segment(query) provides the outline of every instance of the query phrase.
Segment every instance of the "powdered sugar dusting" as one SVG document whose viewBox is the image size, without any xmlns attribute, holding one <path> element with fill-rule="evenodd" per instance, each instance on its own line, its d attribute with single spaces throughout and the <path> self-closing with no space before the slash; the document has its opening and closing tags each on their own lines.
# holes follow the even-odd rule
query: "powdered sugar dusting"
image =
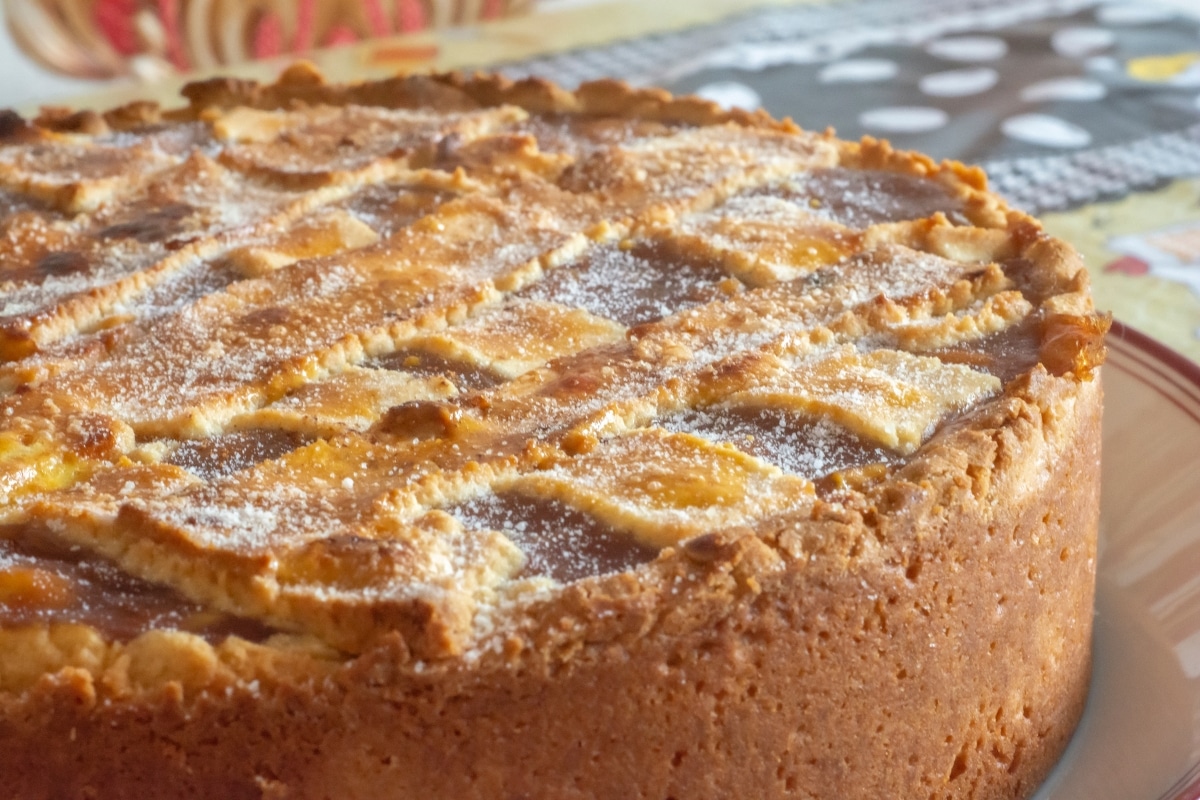
<svg viewBox="0 0 1200 800">
<path fill-rule="evenodd" d="M 524 298 L 550 301 L 584 309 L 594 314 L 613 319 L 627 326 L 659 319 L 682 310 L 723 297 L 721 282 L 727 280 L 727 275 L 717 267 L 692 264 L 657 252 L 651 245 L 629 246 L 606 245 L 594 248 L 580 262 L 552 270 L 547 277 L 519 293 Z"/>
<path fill-rule="evenodd" d="M 776 465 L 787 472 L 815 479 L 837 471 L 874 463 L 885 463 L 896 459 L 896 454 L 875 444 L 863 441 L 845 429 L 822 417 L 809 417 L 782 409 L 767 407 L 741 407 L 722 405 L 686 411 L 659 419 L 655 422 L 668 430 L 695 434 L 716 442 L 727 443 Z"/>
<path fill-rule="evenodd" d="M 940 183 L 906 174 L 881 170 L 857 170 L 838 167 L 814 170 L 810 173 L 795 176 L 760 190 L 763 195 L 782 199 L 796 204 L 821 217 L 857 229 L 864 229 L 876 224 L 925 218 L 942 211 L 953 221 L 964 222 L 962 200 Z"/>
<path fill-rule="evenodd" d="M 624 571 L 653 559 L 658 550 L 641 544 L 633 535 L 613 530 L 594 518 L 555 500 L 513 494 L 503 495 L 488 494 L 464 504 L 446 509 L 469 529 L 498 530 L 515 542 L 527 559 L 521 576 L 543 576 L 566 582 L 586 577 Z"/>
<path fill-rule="evenodd" d="M 463 639 L 504 625 L 495 587 L 550 586 L 638 568 L 646 578 L 662 548 L 805 508 L 830 473 L 904 458 L 946 417 L 997 392 L 999 383 L 942 347 L 940 360 L 892 350 L 929 329 L 951 344 L 968 327 L 991 331 L 1028 310 L 967 278 L 981 268 L 894 245 L 866 226 L 943 212 L 960 225 L 960 200 L 941 183 L 911 175 L 836 168 L 837 148 L 821 137 L 730 124 L 699 127 L 585 117 L 526 118 L 513 107 L 451 113 L 332 106 L 214 111 L 196 125 L 8 148 L 0 154 L 0 209 L 7 208 L 0 306 L 5 388 L 22 388 L 3 400 L 0 434 L 39 433 L 4 480 L 76 459 L 84 466 L 61 479 L 74 493 L 36 487 L 38 508 L 83 546 L 121 555 L 121 567 L 353 650 L 419 617 L 442 633 L 403 629 L 414 654 L 477 653 Z M 92 465 L 118 474 L 136 459 L 167 479 L 141 482 L 91 479 Z M 119 522 L 80 515 L 82 499 L 120 513 Z M 336 397 L 356 385 L 362 397 Z"/>
</svg>

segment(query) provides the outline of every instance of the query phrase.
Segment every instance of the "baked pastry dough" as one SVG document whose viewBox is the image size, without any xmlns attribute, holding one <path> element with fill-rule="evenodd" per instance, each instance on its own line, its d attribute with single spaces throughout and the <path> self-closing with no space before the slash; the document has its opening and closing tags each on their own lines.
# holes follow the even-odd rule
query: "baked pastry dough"
<svg viewBox="0 0 1200 800">
<path fill-rule="evenodd" d="M 1094 313 L 1078 256 L 986 190 L 981 171 L 893 150 L 884 142 L 847 143 L 753 114 L 605 81 L 569 93 L 545 82 L 442 74 L 336 87 L 302 64 L 271 86 L 217 79 L 186 88 L 187 105 L 1 118 L 0 493 L 0 773 L 16 797 L 510 798 L 1025 797 L 1064 748 L 1087 694 L 1098 503 L 1103 318 Z"/>
</svg>

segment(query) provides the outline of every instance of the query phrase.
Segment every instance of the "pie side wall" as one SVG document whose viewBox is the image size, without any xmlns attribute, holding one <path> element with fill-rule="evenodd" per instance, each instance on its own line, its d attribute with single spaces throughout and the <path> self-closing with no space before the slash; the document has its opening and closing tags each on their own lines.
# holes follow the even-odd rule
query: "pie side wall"
<svg viewBox="0 0 1200 800">
<path fill-rule="evenodd" d="M 595 644 L 563 664 L 522 660 L 519 668 L 454 671 L 437 676 L 276 686 L 189 698 L 172 686 L 131 703 L 105 705 L 84 676 L 65 671 L 0 707 L 0 768 L 6 795 L 21 800 L 48 798 L 424 798 L 754 798 L 1021 797 L 1030 794 L 1060 756 L 1084 707 L 1089 673 L 1099 485 L 1100 384 L 1051 379 L 1048 392 L 1002 426 L 1009 468 L 997 462 L 984 498 L 975 498 L 965 483 L 943 488 L 938 502 L 884 524 L 878 558 L 793 560 L 717 625 L 674 635 L 648 634 L 631 645 Z M 1050 465 L 1039 481 L 1030 464 Z"/>
</svg>

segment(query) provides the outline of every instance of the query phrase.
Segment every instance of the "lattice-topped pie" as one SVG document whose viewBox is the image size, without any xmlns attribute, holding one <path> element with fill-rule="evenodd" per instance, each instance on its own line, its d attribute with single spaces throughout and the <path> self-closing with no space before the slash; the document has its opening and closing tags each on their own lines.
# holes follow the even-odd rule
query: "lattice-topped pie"
<svg viewBox="0 0 1200 800">
<path fill-rule="evenodd" d="M 1021 797 L 1030 793 L 1065 745 L 1086 697 L 1097 511 L 1102 332 L 1077 255 L 988 192 L 980 171 L 894 151 L 884 142 L 847 143 L 756 115 L 605 81 L 568 93 L 544 82 L 434 75 L 336 87 L 300 65 L 269 86 L 220 79 L 187 87 L 187 106 L 0 117 L 0 776 L 14 797 L 431 798 Z"/>
</svg>

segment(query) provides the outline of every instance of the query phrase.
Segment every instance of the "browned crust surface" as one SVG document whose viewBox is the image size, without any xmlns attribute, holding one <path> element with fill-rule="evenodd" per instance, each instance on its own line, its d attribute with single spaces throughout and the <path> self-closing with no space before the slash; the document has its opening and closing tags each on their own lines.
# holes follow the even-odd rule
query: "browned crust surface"
<svg viewBox="0 0 1200 800">
<path fill-rule="evenodd" d="M 753 593 L 715 576 L 707 597 L 722 609 L 679 632 L 653 628 L 627 641 L 584 644 L 565 661 L 529 648 L 511 664 L 471 669 L 453 665 L 423 677 L 394 670 L 395 653 L 384 646 L 318 683 L 274 684 L 185 700 L 170 686 L 126 704 L 103 704 L 83 677 L 63 673 L 5 708 L 0 767 L 15 798 L 165 796 L 251 798 L 727 797 L 732 790 L 756 797 L 1013 797 L 1028 794 L 1052 766 L 1083 709 L 1089 671 L 1098 473 L 1099 383 L 1040 388 L 1040 400 L 997 409 L 993 436 L 965 431 L 954 437 L 994 458 L 989 488 L 981 498 L 963 481 L 940 480 L 941 497 L 926 485 L 909 506 L 868 533 L 857 514 L 821 532 L 831 541 L 880 537 L 878 557 L 844 560 L 823 552 L 792 559 Z M 963 474 L 964 451 L 947 444 L 927 457 Z M 778 541 L 814 534 L 806 525 L 781 525 Z M 1032 487 L 1027 463 L 1053 464 Z M 684 608 L 698 613 L 708 604 L 698 596 Z"/>
<path fill-rule="evenodd" d="M 809 509 L 770 517 L 756 526 L 689 539 L 634 573 L 588 579 L 501 611 L 487 648 L 462 650 L 442 610 L 407 604 L 386 621 L 395 633 L 336 640 L 352 657 L 300 636 L 254 645 L 234 639 L 214 649 L 183 635 L 148 635 L 122 646 L 75 627 L 26 631 L 31 673 L 5 666 L 10 691 L 0 696 L 0 770 L 15 797 L 482 798 L 705 797 L 1022 797 L 1031 793 L 1064 748 L 1087 696 L 1099 486 L 1100 388 L 1092 373 L 1102 359 L 1103 324 L 1092 314 L 1085 276 L 1073 251 L 988 194 L 980 171 L 893 151 L 885 143 L 836 144 L 841 164 L 925 176 L 961 193 L 973 236 L 937 218 L 895 232 L 906 245 L 937 254 L 1027 265 L 1022 287 L 1035 306 L 1042 364 L 964 419 L 937 434 L 891 475 L 823 494 Z M 186 109 L 166 112 L 140 105 L 97 116 L 49 115 L 36 126 L 4 125 L 16 137 L 193 120 L 230 108 L 289 109 L 330 103 L 456 109 L 511 104 L 536 112 L 616 116 L 672 123 L 737 125 L 796 132 L 762 114 L 726 113 L 703 101 L 601 81 L 570 94 L 544 82 L 434 75 L 345 88 L 328 86 L 303 66 L 270 87 L 221 80 L 192 87 Z M 589 446 L 586 433 L 564 446 Z"/>
</svg>

